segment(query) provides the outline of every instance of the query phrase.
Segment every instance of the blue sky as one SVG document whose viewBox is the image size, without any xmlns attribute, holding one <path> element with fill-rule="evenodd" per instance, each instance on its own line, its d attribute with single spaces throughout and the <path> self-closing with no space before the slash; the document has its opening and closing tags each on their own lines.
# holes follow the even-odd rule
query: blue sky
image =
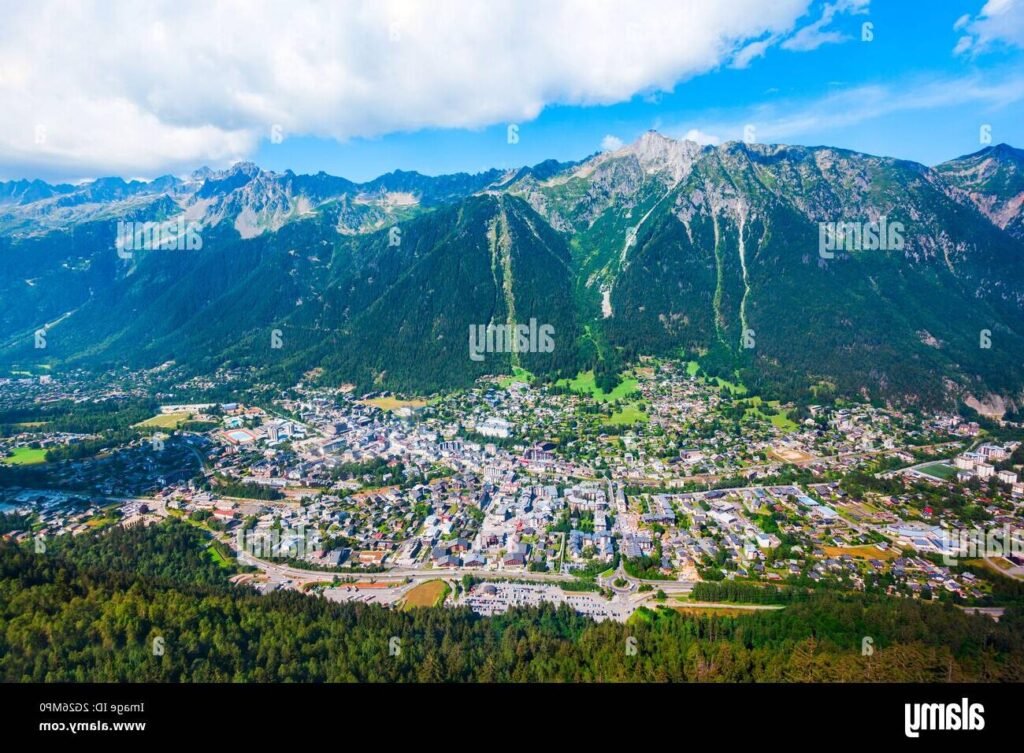
<svg viewBox="0 0 1024 753">
<path fill-rule="evenodd" d="M 982 126 L 989 125 L 992 144 L 1006 142 L 1024 148 L 1024 55 L 1020 47 L 998 43 L 975 55 L 953 53 L 962 33 L 953 26 L 964 14 L 977 14 L 985 2 L 950 3 L 873 2 L 867 15 L 851 15 L 834 24 L 852 39 L 800 53 L 774 47 L 742 70 L 727 65 L 677 84 L 671 93 L 640 94 L 623 103 L 604 106 L 549 106 L 535 120 L 519 122 L 519 143 L 508 144 L 506 122 L 478 129 L 431 129 L 339 143 L 330 139 L 290 138 L 277 145 L 264 138 L 253 160 L 271 170 L 324 171 L 361 181 L 398 168 L 435 174 L 534 164 L 545 159 L 576 160 L 601 149 L 603 139 L 610 135 L 628 144 L 650 128 L 680 139 L 693 129 L 724 140 L 741 140 L 744 126 L 752 123 L 757 141 L 834 146 L 933 164 L 982 149 Z M 771 139 L 774 122 L 810 115 L 808 123 Z M 949 97 L 924 96 L 920 107 L 906 101 L 936 91 L 948 91 Z M 872 23 L 872 41 L 860 41 L 863 22 Z M 988 87 L 996 89 L 988 98 L 972 91 Z M 834 116 L 844 113 L 854 122 L 834 122 Z M 1006 86 L 1015 96 L 999 96 L 999 86 Z M 875 97 L 861 96 L 867 86 Z"/>
<path fill-rule="evenodd" d="M 249 159 L 267 169 L 330 173 L 361 181 L 398 168 L 435 174 L 576 159 L 633 140 L 647 129 L 713 143 L 752 136 L 758 142 L 837 146 L 932 164 L 982 148 L 984 127 L 992 142 L 1024 146 L 1024 0 L 944 0 L 928 3 L 893 0 L 631 0 L 513 0 L 496 4 L 466 0 L 351 0 L 326 6 L 307 2 L 234 4 L 225 0 L 157 0 L 143 4 L 42 0 L 30 5 L 0 0 L 6 24 L 0 31 L 0 98 L 7 110 L 0 122 L 0 178 L 83 179 L 105 175 L 146 178 Z M 508 143 L 508 124 L 518 125 L 518 142 Z"/>
</svg>

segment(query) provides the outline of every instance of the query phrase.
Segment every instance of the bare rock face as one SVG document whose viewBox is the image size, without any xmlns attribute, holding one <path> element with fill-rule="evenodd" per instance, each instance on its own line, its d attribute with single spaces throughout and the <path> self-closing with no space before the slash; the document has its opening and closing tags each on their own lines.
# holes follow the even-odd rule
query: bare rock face
<svg viewBox="0 0 1024 753">
<path fill-rule="evenodd" d="M 979 398 L 969 394 L 964 397 L 964 403 L 982 415 L 994 418 L 1001 418 L 1005 413 L 1009 407 L 1007 402 L 1002 396 L 994 394 L 987 394 Z"/>
<path fill-rule="evenodd" d="M 951 193 L 972 203 L 997 226 L 1019 239 L 1024 239 L 1024 151 L 1001 144 L 939 165 L 935 169 L 947 184 Z"/>
</svg>

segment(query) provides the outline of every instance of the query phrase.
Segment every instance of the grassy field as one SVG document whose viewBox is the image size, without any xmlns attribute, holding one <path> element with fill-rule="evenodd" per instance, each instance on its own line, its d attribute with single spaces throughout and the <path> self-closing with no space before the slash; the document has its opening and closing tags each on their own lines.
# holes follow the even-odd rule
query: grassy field
<svg viewBox="0 0 1024 753">
<path fill-rule="evenodd" d="M 648 421 L 648 416 L 635 405 L 630 404 L 621 410 L 613 414 L 607 422 L 610 425 L 631 425 L 637 423 L 642 423 Z"/>
<path fill-rule="evenodd" d="M 534 375 L 530 372 L 517 366 L 514 366 L 512 375 L 505 376 L 499 379 L 498 384 L 502 389 L 506 389 L 514 383 L 524 383 L 528 384 L 534 379 Z"/>
<path fill-rule="evenodd" d="M 792 431 L 798 428 L 797 424 L 789 418 L 788 412 L 785 408 L 780 410 L 780 405 L 779 401 L 769 401 L 765 404 L 760 396 L 754 396 L 746 399 L 745 404 L 748 406 L 745 411 L 744 417 L 753 416 L 762 420 L 768 419 L 774 426 L 783 431 Z M 770 408 L 778 412 L 774 415 L 768 416 L 760 409 L 763 404 Z"/>
<path fill-rule="evenodd" d="M 749 390 L 741 383 L 734 383 L 726 380 L 720 377 L 714 377 L 713 381 L 720 390 L 728 389 L 736 395 L 745 395 Z"/>
<path fill-rule="evenodd" d="M 1001 576 L 1008 577 L 1012 577 L 1006 572 L 1013 567 L 1013 563 L 1001 557 L 995 557 L 988 559 L 980 558 L 963 560 L 963 564 L 984 568 Z"/>
<path fill-rule="evenodd" d="M 418 585 L 411 589 L 406 596 L 403 606 L 406 610 L 417 607 L 430 607 L 442 605 L 451 590 L 447 583 L 441 580 L 432 580 Z"/>
<path fill-rule="evenodd" d="M 787 432 L 796 430 L 798 426 L 795 422 L 791 420 L 786 412 L 782 412 L 775 415 L 771 416 L 770 420 L 772 424 L 781 430 Z"/>
<path fill-rule="evenodd" d="M 699 607 L 671 607 L 678 613 L 688 616 L 709 616 L 734 617 L 748 615 L 752 614 L 754 610 L 749 610 L 741 608 L 728 606 L 715 607 L 701 606 Z"/>
<path fill-rule="evenodd" d="M 427 405 L 427 401 L 418 399 L 406 400 L 393 397 L 385 397 L 383 398 L 377 398 L 364 401 L 359 401 L 364 404 L 374 406 L 382 410 L 389 411 L 394 411 L 406 407 L 415 409 L 423 407 Z"/>
<path fill-rule="evenodd" d="M 596 385 L 595 376 L 593 370 L 581 373 L 571 380 L 563 379 L 558 382 L 558 386 L 567 386 L 574 392 L 590 396 L 594 399 L 601 402 L 608 402 L 625 397 L 637 391 L 638 380 L 632 377 L 625 377 L 611 392 L 606 393 Z"/>
<path fill-rule="evenodd" d="M 717 604 L 702 603 L 686 606 L 669 605 L 671 609 L 683 614 L 698 616 L 739 616 L 748 615 L 758 612 L 778 612 L 784 610 L 786 605 L 772 604 L 745 604 L 727 603 Z M 685 597 L 676 597 L 678 601 L 687 601 Z"/>
<path fill-rule="evenodd" d="M 797 429 L 798 425 L 789 416 L 789 411 L 780 407 L 780 402 L 776 400 L 768 401 L 767 405 L 772 409 L 778 412 L 769 418 L 772 424 L 781 430 L 786 431 L 792 431 Z"/>
<path fill-rule="evenodd" d="M 734 394 L 741 396 L 747 394 L 748 390 L 746 386 L 739 382 L 734 383 L 719 377 L 709 378 L 710 382 L 719 388 L 719 390 L 727 389 L 731 390 Z M 693 377 L 702 371 L 700 365 L 697 361 L 688 361 L 686 365 L 686 371 L 687 375 Z"/>
<path fill-rule="evenodd" d="M 873 545 L 861 545 L 863 546 L 845 547 L 831 547 L 827 546 L 823 548 L 827 556 L 832 557 L 837 557 L 845 554 L 857 559 L 866 559 L 864 560 L 877 559 L 883 561 L 889 561 L 894 560 L 901 556 L 901 552 L 893 547 L 888 548 L 886 551 L 879 550 Z"/>
<path fill-rule="evenodd" d="M 136 428 L 152 428 L 177 429 L 179 425 L 187 421 L 191 418 L 192 414 L 188 412 L 174 412 L 176 413 L 159 414 L 135 425 Z"/>
<path fill-rule="evenodd" d="M 212 541 L 207 548 L 212 560 L 219 566 L 223 568 L 229 568 L 233 565 L 224 552 L 223 545 L 216 541 Z"/>
<path fill-rule="evenodd" d="M 13 455 L 9 457 L 0 458 L 0 463 L 8 465 L 31 465 L 45 463 L 46 449 L 35 449 L 24 447 L 20 447 L 13 450 Z"/>
<path fill-rule="evenodd" d="M 957 471 L 955 467 L 942 463 L 933 463 L 918 469 L 921 473 L 944 480 L 948 480 L 956 475 Z"/>
</svg>

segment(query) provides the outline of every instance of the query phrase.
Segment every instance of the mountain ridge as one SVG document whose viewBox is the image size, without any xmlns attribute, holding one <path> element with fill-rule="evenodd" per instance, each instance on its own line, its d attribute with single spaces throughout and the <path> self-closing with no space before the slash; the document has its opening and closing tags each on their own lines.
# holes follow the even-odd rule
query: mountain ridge
<svg viewBox="0 0 1024 753">
<path fill-rule="evenodd" d="M 0 251 L 11 264 L 0 290 L 11 305 L 0 311 L 0 363 L 25 365 L 34 359 L 26 334 L 51 321 L 47 358 L 55 364 L 131 363 L 143 368 L 172 360 L 200 372 L 227 362 L 273 372 L 283 381 L 320 368 L 327 381 L 425 392 L 463 385 L 480 375 L 525 365 L 546 379 L 593 367 L 606 381 L 643 354 L 700 357 L 711 371 L 793 400 L 838 395 L 933 404 L 967 401 L 1015 408 L 1021 404 L 1024 367 L 1014 354 L 1024 351 L 1024 244 L 1017 234 L 1019 150 L 1001 144 L 936 166 L 828 147 L 728 143 L 706 146 L 647 132 L 634 143 L 575 162 L 546 161 L 532 167 L 433 177 L 399 170 L 361 184 L 332 176 L 265 172 L 251 162 L 147 184 L 108 179 L 23 204 L 0 203 Z M 179 217 L 203 228 L 204 255 L 146 253 L 125 261 L 112 254 L 114 218 L 161 221 Z M 552 322 L 559 346 L 554 355 L 501 353 L 479 365 L 467 359 L 465 333 L 469 326 L 530 321 Z M 838 222 L 903 228 L 901 248 L 821 248 L 821 226 Z M 269 353 L 261 345 L 273 329 L 293 334 L 287 353 Z M 21 183 L 16 191 L 0 183 L 0 197 L 47 192 L 39 185 Z M 27 209 L 41 203 L 53 215 L 38 221 Z"/>
</svg>

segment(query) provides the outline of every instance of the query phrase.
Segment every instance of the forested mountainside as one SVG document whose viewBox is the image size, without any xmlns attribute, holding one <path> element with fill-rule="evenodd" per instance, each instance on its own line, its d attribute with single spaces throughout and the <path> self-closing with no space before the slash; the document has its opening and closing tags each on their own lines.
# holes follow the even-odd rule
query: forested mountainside
<svg viewBox="0 0 1024 753">
<path fill-rule="evenodd" d="M 224 366 L 252 366 L 262 377 L 287 382 L 313 370 L 322 382 L 423 393 L 466 385 L 479 376 L 520 366 L 545 379 L 593 368 L 607 380 L 641 355 L 697 357 L 708 372 L 739 376 L 750 388 L 788 399 L 823 399 L 836 394 L 936 405 L 972 399 L 1018 407 L 1024 384 L 1024 257 L 1020 151 L 1002 144 L 930 169 L 920 164 L 830 148 L 735 143 L 704 147 L 649 132 L 635 143 L 576 163 L 545 162 L 532 168 L 433 178 L 398 172 L 358 186 L 339 177 L 267 173 L 252 165 L 144 183 L 107 179 L 78 187 L 25 182 L 0 184 L 0 368 L 33 370 L 41 365 L 152 368 L 171 361 L 193 374 Z M 526 325 L 531 319 L 554 330 L 551 352 L 494 352 L 482 360 L 470 359 L 467 337 L 471 325 Z M 118 221 L 197 222 L 202 249 L 116 253 Z M 881 239 L 823 247 L 824 226 L 884 227 Z"/>
</svg>

